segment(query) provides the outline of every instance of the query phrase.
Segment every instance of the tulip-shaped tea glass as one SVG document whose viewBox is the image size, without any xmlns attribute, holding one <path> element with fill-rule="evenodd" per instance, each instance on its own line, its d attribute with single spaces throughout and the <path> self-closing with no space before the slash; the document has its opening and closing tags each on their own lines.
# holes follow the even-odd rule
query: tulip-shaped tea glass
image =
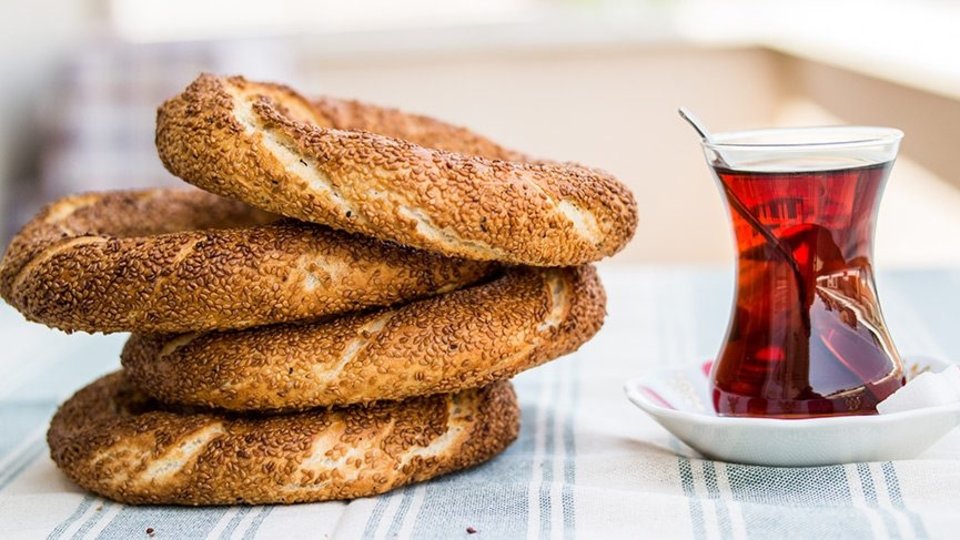
<svg viewBox="0 0 960 540">
<path fill-rule="evenodd" d="M 896 156 L 903 133 L 895 129 L 866 127 L 826 127 L 743 131 L 717 134 L 702 144 L 709 164 L 728 204 L 737 246 L 737 272 L 735 302 L 726 338 L 712 369 L 712 393 L 715 409 L 720 415 L 795 418 L 876 413 L 876 405 L 904 384 L 903 366 L 883 320 L 874 281 L 873 242 L 877 212 L 886 179 Z"/>
</svg>

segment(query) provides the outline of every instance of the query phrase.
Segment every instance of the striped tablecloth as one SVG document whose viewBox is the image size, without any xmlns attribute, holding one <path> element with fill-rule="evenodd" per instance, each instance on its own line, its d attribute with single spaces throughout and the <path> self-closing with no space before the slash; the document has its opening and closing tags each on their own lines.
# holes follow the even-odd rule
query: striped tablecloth
<svg viewBox="0 0 960 540">
<path fill-rule="evenodd" d="M 916 460 L 791 469 L 736 465 L 700 459 L 624 399 L 620 386 L 625 379 L 660 366 L 699 361 L 715 353 L 726 326 L 732 286 L 732 272 L 672 267 L 617 267 L 602 272 L 609 295 L 609 319 L 599 335 L 577 353 L 516 378 L 516 385 L 523 407 L 523 427 L 519 440 L 495 460 L 478 468 L 374 498 L 312 505 L 215 508 L 127 507 L 86 494 L 67 481 L 49 461 L 43 435 L 55 405 L 85 383 L 115 367 L 124 336 L 68 336 L 23 322 L 8 306 L 0 310 L 0 538 L 146 538 L 148 529 L 155 538 L 568 538 L 763 538 L 960 537 L 960 430 L 956 430 Z M 900 351 L 960 360 L 960 269 L 882 273 L 879 285 L 887 318 Z"/>
</svg>

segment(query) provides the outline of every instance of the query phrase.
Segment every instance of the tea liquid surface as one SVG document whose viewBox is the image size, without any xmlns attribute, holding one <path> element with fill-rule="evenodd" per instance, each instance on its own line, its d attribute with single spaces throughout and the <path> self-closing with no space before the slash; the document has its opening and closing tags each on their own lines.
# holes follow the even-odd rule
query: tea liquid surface
<svg viewBox="0 0 960 540">
<path fill-rule="evenodd" d="M 720 415 L 798 417 L 876 413 L 876 405 L 904 384 L 901 361 L 887 331 L 879 308 L 872 267 L 872 249 L 876 212 L 891 162 L 874 165 L 840 169 L 793 172 L 759 172 L 713 167 L 730 208 L 737 243 L 738 259 L 736 300 L 727 338 L 713 369 L 713 404 Z"/>
</svg>

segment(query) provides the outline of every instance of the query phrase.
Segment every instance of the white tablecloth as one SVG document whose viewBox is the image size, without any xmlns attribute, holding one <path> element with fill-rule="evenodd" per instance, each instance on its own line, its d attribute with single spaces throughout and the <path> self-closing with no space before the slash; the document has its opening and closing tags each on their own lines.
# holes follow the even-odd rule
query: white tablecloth
<svg viewBox="0 0 960 540">
<path fill-rule="evenodd" d="M 620 387 L 625 379 L 661 366 L 701 361 L 715 354 L 726 326 L 733 282 L 731 271 L 670 267 L 605 268 L 602 273 L 609 297 L 609 316 L 601 334 L 575 354 L 519 376 L 515 382 L 524 409 L 521 437 L 503 454 L 486 465 L 374 498 L 312 505 L 212 508 L 134 507 L 115 504 L 83 492 L 61 475 L 50 461 L 43 436 L 55 405 L 98 375 L 116 369 L 124 336 L 67 335 L 27 323 L 8 306 L 0 306 L 0 538 L 145 538 L 148 527 L 156 538 L 569 538 L 744 538 L 911 537 L 956 538 L 960 535 L 960 430 L 956 430 L 916 460 L 794 469 L 747 466 L 702 460 L 625 400 Z M 960 269 L 881 273 L 880 295 L 894 339 L 902 352 L 960 360 Z"/>
</svg>

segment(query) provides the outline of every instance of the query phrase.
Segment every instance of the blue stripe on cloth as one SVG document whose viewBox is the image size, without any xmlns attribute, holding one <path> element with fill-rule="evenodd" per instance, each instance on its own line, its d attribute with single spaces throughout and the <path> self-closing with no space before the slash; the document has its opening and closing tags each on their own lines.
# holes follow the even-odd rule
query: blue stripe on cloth
<svg viewBox="0 0 960 540">
<path fill-rule="evenodd" d="M 550 538 L 552 525 L 552 507 L 551 494 L 553 478 L 553 463 L 555 448 L 554 435 L 556 410 L 548 404 L 545 410 L 544 437 L 545 445 L 541 463 L 542 475 L 539 490 L 539 515 L 540 519 L 539 532 L 539 538 Z M 557 402 L 562 377 L 556 376 L 554 380 L 554 389 L 551 395 L 553 396 L 552 402 Z M 556 364 L 550 368 L 558 367 Z"/>
<path fill-rule="evenodd" d="M 363 538 L 373 538 L 378 528 L 391 498 L 399 496 L 397 491 L 391 493 L 378 496 L 376 505 L 368 518 L 363 534 Z"/>
<path fill-rule="evenodd" d="M 472 527 L 488 538 L 514 538 L 526 536 L 529 503 L 528 494 L 531 478 L 535 439 L 535 422 L 538 408 L 525 403 L 527 396 L 538 396 L 542 383 L 542 370 L 523 373 L 513 381 L 521 401 L 522 415 L 521 430 L 518 439 L 500 455 L 479 467 L 438 478 L 427 483 L 423 504 L 414 525 L 412 536 L 419 539 L 442 539 L 463 537 L 467 527 Z"/>
<path fill-rule="evenodd" d="M 695 314 L 691 319 L 694 326 L 693 332 L 696 358 L 685 359 L 685 363 L 692 363 L 705 361 L 716 357 L 722 344 L 731 314 L 733 298 L 733 290 L 734 276 L 732 272 L 709 272 L 697 274 L 690 278 L 693 293 Z"/>
<path fill-rule="evenodd" d="M 0 491 L 16 479 L 19 475 L 25 471 L 27 467 L 43 454 L 46 448 L 46 444 L 43 438 L 39 438 L 31 443 L 27 448 L 10 463 L 0 475 Z"/>
<path fill-rule="evenodd" d="M 38 402 L 28 401 L 26 402 L 4 402 L 0 408 L 0 426 L 2 426 L 2 437 L 0 437 L 0 460 L 3 464 L 0 470 L 0 490 L 2 490 L 19 476 L 28 466 L 45 453 L 46 447 L 43 429 L 56 405 L 52 402 L 42 401 Z"/>
<path fill-rule="evenodd" d="M 117 504 L 110 501 L 103 501 L 103 503 L 100 507 L 99 511 L 94 512 L 83 524 L 79 529 L 71 538 L 77 540 L 84 538 L 90 529 L 94 527 L 112 507 L 116 506 Z"/>
<path fill-rule="evenodd" d="M 683 353 L 679 353 L 678 343 L 681 339 L 677 334 L 676 323 L 679 319 L 681 310 L 693 307 L 685 304 L 681 305 L 674 300 L 676 284 L 672 280 L 657 291 L 656 302 L 671 311 L 656 319 L 658 327 L 653 330 L 663 337 L 662 341 L 666 342 L 660 351 L 664 361 L 672 365 L 677 364 L 681 365 L 698 360 L 694 358 L 683 358 Z M 682 445 L 672 437 L 671 445 L 677 453 L 677 467 L 682 490 L 688 502 L 688 510 L 690 517 L 693 537 L 697 539 L 705 538 L 707 534 L 703 504 L 696 493 L 691 460 L 682 454 Z M 688 329 L 694 337 L 696 329 Z M 697 317 L 691 317 L 690 321 L 696 321 Z M 679 279 L 678 273 L 672 276 Z M 692 341 L 701 341 L 696 338 Z"/>
<path fill-rule="evenodd" d="M 52 365 L 36 371 L 9 394 L 0 407 L 0 423 L 3 427 L 3 435 L 0 439 L 0 456 L 5 456 L 8 451 L 20 444 L 38 428 L 46 425 L 57 404 L 53 398 L 69 393 L 76 388 L 78 379 L 85 384 L 90 377 L 84 376 L 89 370 L 94 376 L 103 373 L 105 367 L 119 363 L 115 356 L 98 354 L 92 362 L 76 362 L 76 356 L 95 356 L 89 352 L 102 350 L 102 344 L 91 338 L 86 348 L 73 346 L 69 349 L 47 348 L 36 352 L 41 355 L 55 355 L 44 360 Z M 36 442 L 30 445 L 25 454 L 12 461 L 0 473 L 0 490 L 12 482 L 32 463 L 44 453 L 45 441 L 42 435 Z M 49 538 L 58 538 L 79 519 L 97 499 L 86 495 L 73 513 L 50 533 Z M 85 532 L 102 516 L 103 512 L 96 512 L 80 530 Z"/>
<path fill-rule="evenodd" d="M 852 497 L 846 473 L 843 466 L 796 468 L 764 467 L 732 464 L 727 464 L 727 473 L 733 499 L 739 502 L 748 535 L 752 536 L 778 538 L 797 537 L 814 538 L 865 538 L 871 536 L 870 524 L 864 515 L 852 512 Z"/>
<path fill-rule="evenodd" d="M 576 515 L 575 500 L 573 490 L 576 480 L 576 444 L 574 424 L 576 413 L 579 409 L 579 383 L 580 357 L 575 355 L 567 360 L 570 364 L 571 378 L 570 399 L 569 408 L 563 425 L 564 467 L 564 473 L 561 504 L 563 512 L 564 538 L 569 539 L 575 537 L 576 527 Z"/>
<path fill-rule="evenodd" d="M 114 538 L 118 539 L 143 537 L 147 528 L 152 528 L 158 536 L 182 538 L 203 538 L 210 532 L 229 509 L 228 507 L 193 508 L 164 506 L 150 507 L 125 506 L 104 529 L 101 533 L 102 538 Z M 241 514 L 230 521 L 235 529 Z M 227 537 L 226 531 L 221 537 Z"/>
<path fill-rule="evenodd" d="M 402 489 L 403 497 L 390 526 L 387 532 L 387 538 L 395 538 L 399 535 L 399 530 L 402 526 L 404 519 L 409 511 L 413 500 L 415 489 L 414 487 L 409 486 Z"/>
<path fill-rule="evenodd" d="M 119 352 L 126 337 L 120 334 L 105 336 L 82 335 L 78 334 L 67 337 L 61 335 L 51 336 L 51 346 L 41 343 L 30 351 L 32 355 L 40 356 L 46 364 L 43 369 L 35 370 L 4 398 L 4 406 L 12 400 L 45 400 L 54 402 L 70 395 L 84 385 L 109 372 L 119 368 Z M 113 342 L 112 346 L 106 343 Z"/>
<path fill-rule="evenodd" d="M 56 403 L 52 401 L 10 401 L 4 400 L 0 406 L 0 426 L 2 426 L 2 437 L 0 437 L 0 461 L 4 461 L 8 454 L 20 445 L 28 438 L 44 426 L 56 407 Z"/>
<path fill-rule="evenodd" d="M 56 540 L 75 522 L 87 511 L 93 503 L 102 504 L 100 500 L 90 495 L 85 495 L 73 513 L 55 527 L 53 531 L 48 535 L 47 540 Z"/>
<path fill-rule="evenodd" d="M 262 524 L 271 513 L 275 507 L 273 506 L 269 506 L 265 507 L 262 507 L 260 512 L 251 524 L 247 531 L 243 534 L 242 540 L 253 540 L 256 536 L 259 529 Z"/>
<path fill-rule="evenodd" d="M 928 538 L 929 536 L 919 515 L 907 507 L 903 499 L 899 482 L 894 464 L 890 462 L 885 462 L 881 466 L 890 499 L 894 507 L 906 514 L 913 530 L 915 534 L 918 538 Z"/>
<path fill-rule="evenodd" d="M 699 539 L 706 538 L 706 530 L 704 520 L 704 514 L 701 502 L 697 497 L 694 486 L 692 469 L 690 460 L 686 457 L 678 456 L 678 465 L 682 488 L 685 496 L 687 497 L 694 538 Z"/>
<path fill-rule="evenodd" d="M 949 357 L 941 359 L 957 363 L 960 362 L 960 332 L 956 332 L 956 321 L 960 320 L 960 302 L 944 301 L 944 291 L 957 290 L 957 284 L 960 280 L 960 271 L 944 270 L 903 271 L 883 275 L 896 288 L 896 292 L 902 297 L 920 320 L 925 331 L 936 343 L 926 344 L 940 349 Z M 899 331 L 906 332 L 910 330 L 892 323 L 890 330 L 896 343 Z M 901 353 L 912 353 L 933 354 L 931 350 L 914 351 L 901 349 Z M 880 290 L 881 306 L 883 306 L 884 293 Z"/>
<path fill-rule="evenodd" d="M 229 539 L 236 528 L 246 515 L 251 511 L 251 507 L 243 506 L 229 522 L 220 535 L 219 539 Z"/>
<path fill-rule="evenodd" d="M 893 517 L 886 509 L 880 508 L 876 487 L 868 464 L 859 462 L 856 466 L 857 473 L 861 483 L 864 497 L 870 508 L 876 510 L 880 515 L 889 536 L 899 539 L 900 535 Z"/>
<path fill-rule="evenodd" d="M 721 538 L 727 539 L 733 537 L 730 514 L 725 502 L 720 496 L 718 485 L 716 470 L 716 465 L 713 461 L 705 460 L 701 462 L 704 470 L 704 481 L 709 497 L 714 500 L 717 516 L 717 521 L 721 536 Z"/>
</svg>

